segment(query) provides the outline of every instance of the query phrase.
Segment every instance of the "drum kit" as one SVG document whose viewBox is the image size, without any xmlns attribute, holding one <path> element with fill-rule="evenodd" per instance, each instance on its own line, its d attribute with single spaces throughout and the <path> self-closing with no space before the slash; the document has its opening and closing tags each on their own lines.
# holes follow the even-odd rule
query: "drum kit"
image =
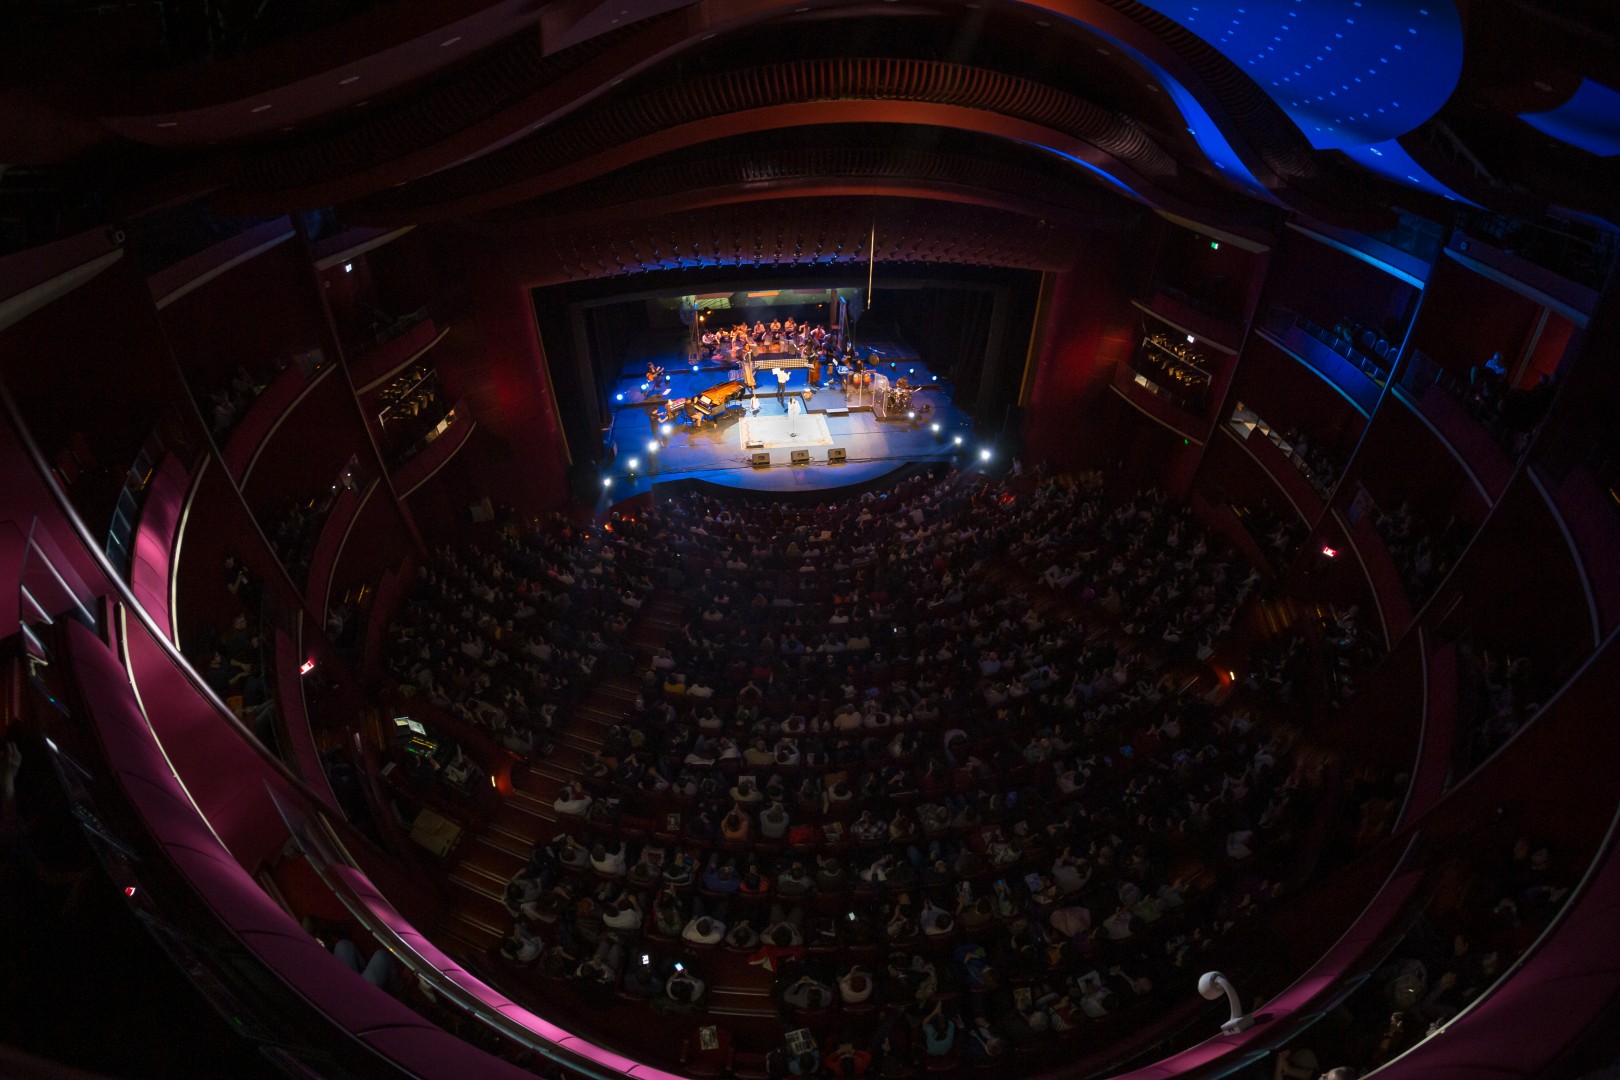
<svg viewBox="0 0 1620 1080">
<path fill-rule="evenodd" d="M 902 377 L 890 386 L 886 392 L 884 400 L 884 406 L 887 413 L 893 414 L 911 410 L 913 397 L 918 388 L 912 387 L 906 378 Z"/>
</svg>

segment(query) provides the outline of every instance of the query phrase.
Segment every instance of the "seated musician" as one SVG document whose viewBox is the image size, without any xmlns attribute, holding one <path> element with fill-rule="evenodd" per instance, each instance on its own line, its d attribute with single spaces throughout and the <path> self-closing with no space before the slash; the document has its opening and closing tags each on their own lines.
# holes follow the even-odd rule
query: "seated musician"
<svg viewBox="0 0 1620 1080">
<path fill-rule="evenodd" d="M 780 320 L 774 318 L 769 327 L 770 335 L 773 340 L 779 340 L 782 332 L 783 326 Z"/>
<path fill-rule="evenodd" d="M 650 389 L 656 389 L 665 378 L 665 369 L 649 359 L 645 379 Z"/>
<path fill-rule="evenodd" d="M 812 389 L 819 388 L 821 379 L 823 356 L 818 352 L 812 355 L 809 365 L 809 384 Z"/>
<path fill-rule="evenodd" d="M 756 341 L 763 340 L 766 332 L 766 325 L 761 321 L 756 321 L 753 330 L 753 337 Z"/>
<path fill-rule="evenodd" d="M 791 314 L 783 323 L 783 329 L 791 335 L 796 329 L 796 324 Z"/>
</svg>

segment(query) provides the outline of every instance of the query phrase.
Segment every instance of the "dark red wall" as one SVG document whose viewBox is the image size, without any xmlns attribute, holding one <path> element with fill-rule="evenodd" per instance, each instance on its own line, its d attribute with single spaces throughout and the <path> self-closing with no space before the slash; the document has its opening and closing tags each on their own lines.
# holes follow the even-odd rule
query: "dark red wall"
<svg viewBox="0 0 1620 1080">
<path fill-rule="evenodd" d="M 253 371 L 280 356 L 306 351 L 318 347 L 320 312 L 308 268 L 301 264 L 302 249 L 295 239 L 284 242 L 231 269 L 166 307 L 159 316 L 171 348 L 189 382 L 203 393 L 226 386 L 239 364 Z"/>
<path fill-rule="evenodd" d="M 1498 350 L 1510 373 L 1525 348 L 1541 308 L 1534 301 L 1470 270 L 1450 258 L 1442 257 L 1435 264 L 1413 331 L 1412 344 L 1453 375 L 1465 379 L 1471 366 L 1482 365 Z"/>
<path fill-rule="evenodd" d="M 1347 317 L 1384 332 L 1392 347 L 1398 346 L 1419 290 L 1385 271 L 1329 245 L 1291 229 L 1282 231 L 1268 274 L 1266 304 L 1287 307 L 1328 327 Z"/>
<path fill-rule="evenodd" d="M 1341 467 L 1349 458 L 1367 423 L 1348 401 L 1319 376 L 1263 338 L 1251 334 L 1238 367 L 1223 422 L 1238 402 L 1242 402 L 1269 423 L 1285 431 L 1295 426 L 1320 445 L 1329 448 L 1340 457 Z"/>
<path fill-rule="evenodd" d="M 1053 275 L 1045 319 L 1045 334 L 1026 412 L 1026 447 L 1031 458 L 1065 466 L 1099 462 L 1107 450 L 1106 438 L 1090 418 L 1105 394 L 1116 363 L 1127 357 L 1137 338 L 1137 311 L 1130 306 L 1113 267 L 1125 241 L 1110 235 L 1096 238 L 1096 250 L 1083 258 L 1074 270 Z"/>
</svg>

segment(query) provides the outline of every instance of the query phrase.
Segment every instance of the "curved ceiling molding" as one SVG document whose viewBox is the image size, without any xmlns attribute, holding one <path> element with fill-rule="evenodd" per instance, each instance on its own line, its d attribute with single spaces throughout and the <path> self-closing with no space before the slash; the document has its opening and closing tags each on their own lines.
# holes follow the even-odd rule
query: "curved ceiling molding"
<svg viewBox="0 0 1620 1080">
<path fill-rule="evenodd" d="M 356 216 L 375 220 L 406 212 L 416 219 L 481 212 L 549 192 L 658 153 L 729 134 L 814 123 L 927 122 L 1032 141 L 1045 137 L 1078 144 L 1071 150 L 1101 168 L 1147 178 L 1170 178 L 1178 172 L 1174 160 L 1129 118 L 1043 84 L 988 69 L 933 61 L 880 58 L 829 58 L 711 74 L 665 86 L 620 103 L 611 103 L 493 154 L 353 206 Z M 925 105 L 942 111 L 930 121 Z"/>
<path fill-rule="evenodd" d="M 1457 86 L 1463 60 L 1463 27 L 1452 0 L 1246 0 L 1240 5 L 1198 0 L 1143 0 L 1147 5 L 1192 30 L 1241 69 L 1284 110 L 1316 149 L 1341 149 L 1384 142 L 1412 130 L 1437 113 Z"/>
<path fill-rule="evenodd" d="M 1583 79 L 1576 91 L 1567 101 L 1552 110 L 1520 114 L 1519 118 L 1542 133 L 1600 157 L 1620 156 L 1620 92 L 1590 79 Z"/>
<path fill-rule="evenodd" d="M 977 156 L 879 147 L 819 146 L 721 154 L 622 172 L 501 212 L 498 220 L 530 222 L 549 230 L 585 224 L 606 209 L 636 218 L 733 202 L 821 194 L 895 193 L 904 188 L 924 190 L 943 200 L 992 206 L 1080 227 L 1101 228 L 1125 222 L 1132 216 L 1118 201 L 1096 194 L 1093 185 L 1066 181 L 1029 169 Z"/>
<path fill-rule="evenodd" d="M 773 267 L 863 264 L 869 259 L 869 239 L 876 233 L 876 260 L 885 264 L 928 263 L 1061 270 L 1072 266 L 1081 253 L 1078 232 L 1001 210 L 929 200 L 861 197 L 813 199 L 790 209 L 778 201 L 740 203 L 647 220 L 628 219 L 592 225 L 540 238 L 499 233 L 507 242 L 506 262 L 523 285 L 536 286 L 637 273 L 722 267 Z"/>
<path fill-rule="evenodd" d="M 370 191 L 390 196 L 395 188 L 512 150 L 543 125 L 552 125 L 620 81 L 720 34 L 735 34 L 776 19 L 790 19 L 825 6 L 784 0 L 703 0 L 662 16 L 630 38 L 622 37 L 630 23 L 669 10 L 663 0 L 621 0 L 620 24 L 605 35 L 620 43 L 608 56 L 599 36 L 582 38 L 603 54 L 571 78 L 529 86 L 527 93 L 483 104 L 464 130 L 446 133 L 452 125 L 416 124 L 413 117 L 388 115 L 338 131 L 283 140 L 248 159 L 236 183 L 220 194 L 222 205 L 241 213 L 294 205 L 322 205 L 365 198 Z M 1225 55 L 1172 19 L 1138 0 L 1034 0 L 1021 6 L 1060 17 L 1111 44 L 1143 70 L 1144 82 L 1171 95 L 1216 175 L 1252 198 L 1270 192 L 1285 203 L 1321 215 L 1342 195 L 1359 205 L 1362 193 L 1338 185 L 1324 191 L 1320 166 L 1308 143 L 1274 100 Z M 1156 174 L 1152 162 L 1131 161 L 1133 169 Z"/>
</svg>

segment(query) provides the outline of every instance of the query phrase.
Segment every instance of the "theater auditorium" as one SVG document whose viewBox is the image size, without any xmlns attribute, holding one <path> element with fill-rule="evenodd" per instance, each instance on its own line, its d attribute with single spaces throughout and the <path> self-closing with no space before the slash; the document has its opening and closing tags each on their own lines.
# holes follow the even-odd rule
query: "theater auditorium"
<svg viewBox="0 0 1620 1080">
<path fill-rule="evenodd" d="M 1456 1080 L 1620 1075 L 1620 725 L 1620 295 L 1620 11 L 1602 0 L 6 0 L 0 28 L 0 1075 L 17 1078 L 667 1080 L 674 1078 Z"/>
</svg>

